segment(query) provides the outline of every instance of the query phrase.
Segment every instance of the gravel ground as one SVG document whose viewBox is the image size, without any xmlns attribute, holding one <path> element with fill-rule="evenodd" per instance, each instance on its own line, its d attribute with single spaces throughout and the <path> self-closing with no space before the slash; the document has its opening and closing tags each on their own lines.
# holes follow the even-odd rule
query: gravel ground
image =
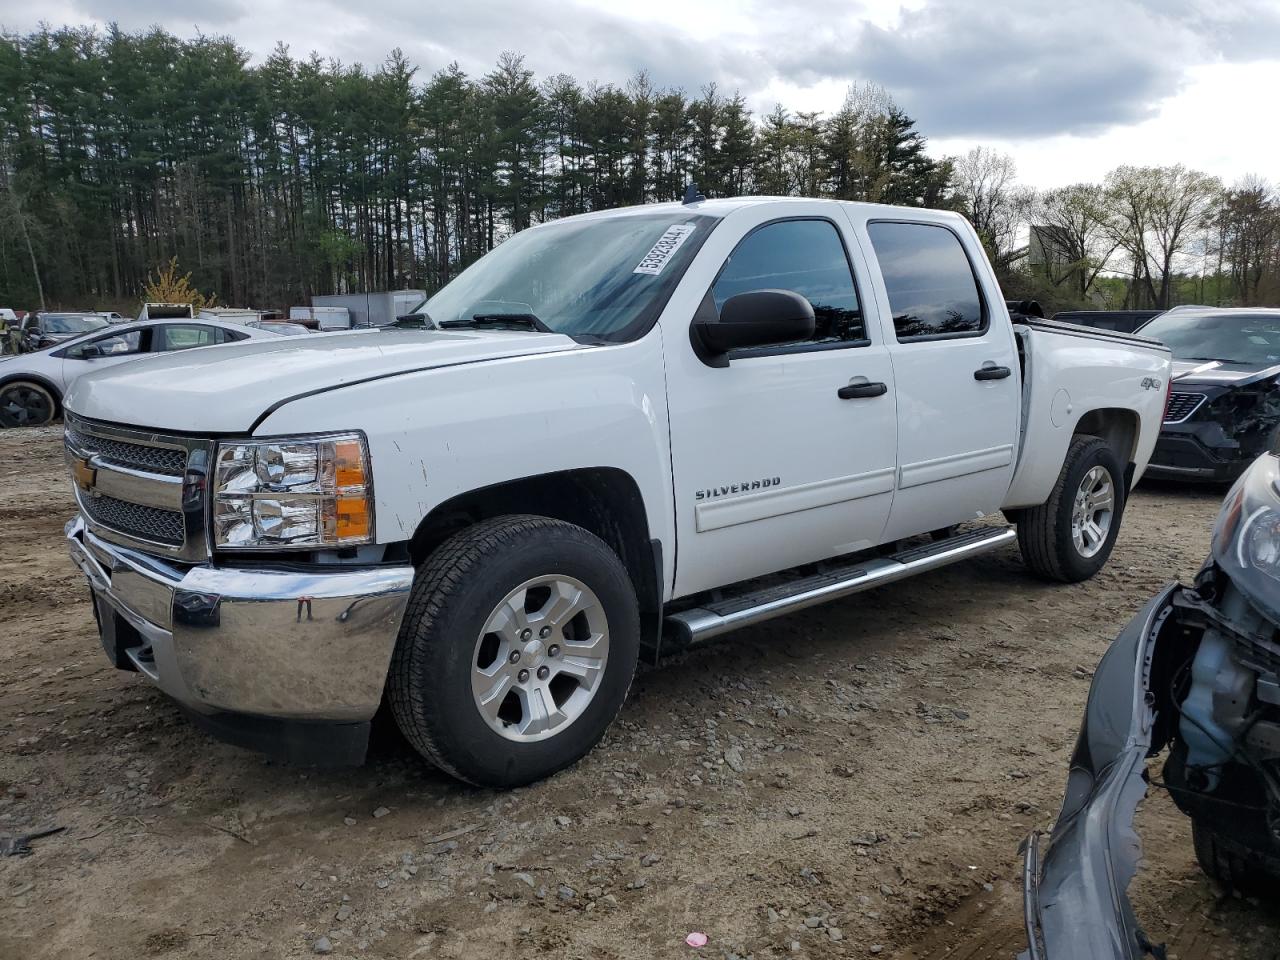
<svg viewBox="0 0 1280 960">
<path fill-rule="evenodd" d="M 1031 579 L 1012 550 L 742 632 L 719 645 L 641 672 L 618 724 L 586 761 L 540 785 L 504 794 L 461 787 L 418 760 L 389 728 L 381 732 L 365 768 L 328 772 L 277 764 L 206 738 L 139 677 L 110 669 L 99 652 L 85 588 L 61 546 L 61 525 L 73 512 L 56 429 L 0 432 L 0 836 L 60 825 L 65 831 L 35 842 L 31 857 L 0 859 L 0 959 L 291 956 L 652 958 L 659 957 L 1011 957 L 1021 946 L 1017 843 L 1053 819 L 1093 667 L 1110 640 L 1155 588 L 1200 566 L 1222 491 L 1143 487 L 1134 497 L 1116 553 L 1102 574 L 1084 585 L 1052 587 Z M 1194 865 L 1187 822 L 1154 790 L 1139 815 L 1147 852 L 1134 892 L 1136 905 L 1154 939 L 1170 941 L 1171 957 L 1276 957 L 1280 920 L 1255 905 L 1219 897 Z M 710 938 L 700 951 L 683 944 L 691 930 Z"/>
</svg>

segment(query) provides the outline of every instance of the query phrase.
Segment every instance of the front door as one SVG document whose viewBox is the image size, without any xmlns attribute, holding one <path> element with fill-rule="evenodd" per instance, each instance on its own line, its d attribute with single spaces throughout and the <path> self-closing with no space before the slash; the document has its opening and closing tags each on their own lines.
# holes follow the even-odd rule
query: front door
<svg viewBox="0 0 1280 960">
<path fill-rule="evenodd" d="M 975 236 L 961 220 L 943 215 L 937 222 L 876 219 L 858 207 L 864 220 L 854 220 L 865 232 L 878 275 L 877 291 L 888 308 L 891 352 L 897 384 L 898 486 L 885 539 L 893 540 L 942 528 L 997 511 L 1006 496 L 1015 465 L 1020 416 L 1021 378 L 1013 330 L 989 270 L 977 271 L 973 266 L 984 256 Z"/>
<path fill-rule="evenodd" d="M 677 527 L 676 597 L 877 544 L 892 503 L 895 472 L 894 371 L 874 310 L 868 313 L 854 277 L 865 269 L 845 223 L 812 215 L 813 207 L 797 203 L 793 212 L 772 203 L 764 208 L 747 207 L 727 216 L 709 239 L 700 257 L 714 257 L 722 265 L 710 283 L 702 311 L 718 311 L 730 296 L 759 289 L 784 289 L 800 293 L 814 306 L 816 334 L 807 341 L 733 351 L 716 366 L 698 358 L 687 330 L 664 325 Z"/>
</svg>

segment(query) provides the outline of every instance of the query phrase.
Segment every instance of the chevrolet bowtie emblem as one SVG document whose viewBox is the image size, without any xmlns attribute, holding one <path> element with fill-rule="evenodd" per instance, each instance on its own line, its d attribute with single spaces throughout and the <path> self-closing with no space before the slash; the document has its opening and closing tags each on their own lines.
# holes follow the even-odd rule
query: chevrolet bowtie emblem
<svg viewBox="0 0 1280 960">
<path fill-rule="evenodd" d="M 96 469 L 90 465 L 89 460 L 76 459 L 73 464 L 74 479 L 77 486 L 85 492 L 91 492 L 96 478 Z"/>
</svg>

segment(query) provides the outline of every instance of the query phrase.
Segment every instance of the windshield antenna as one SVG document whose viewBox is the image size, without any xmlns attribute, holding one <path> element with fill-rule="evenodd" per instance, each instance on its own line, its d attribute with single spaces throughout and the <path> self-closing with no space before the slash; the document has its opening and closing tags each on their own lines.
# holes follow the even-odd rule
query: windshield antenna
<svg viewBox="0 0 1280 960">
<path fill-rule="evenodd" d="M 691 181 L 687 186 L 682 202 L 684 205 L 688 205 L 700 202 L 705 201 L 706 197 L 700 192 L 696 184 Z"/>
</svg>

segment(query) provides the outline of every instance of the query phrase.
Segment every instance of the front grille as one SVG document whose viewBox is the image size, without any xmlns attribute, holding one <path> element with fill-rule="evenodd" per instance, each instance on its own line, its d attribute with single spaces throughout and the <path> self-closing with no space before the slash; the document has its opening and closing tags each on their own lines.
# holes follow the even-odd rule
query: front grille
<svg viewBox="0 0 1280 960">
<path fill-rule="evenodd" d="M 69 428 L 67 432 L 67 441 L 87 453 L 94 453 L 105 462 L 132 469 L 169 476 L 182 476 L 186 468 L 187 454 L 186 450 L 151 446 L 97 436 L 89 436 Z"/>
<path fill-rule="evenodd" d="M 117 544 L 196 563 L 208 558 L 207 533 L 203 524 L 205 484 L 214 441 L 88 420 L 70 413 L 65 415 L 68 466 L 81 510 L 92 533 Z"/>
<path fill-rule="evenodd" d="M 1206 400 L 1206 395 L 1201 393 L 1181 392 L 1174 391 L 1171 395 L 1163 423 L 1170 424 L 1180 423 L 1188 419 L 1200 406 Z"/>
<path fill-rule="evenodd" d="M 81 504 L 93 520 L 136 539 L 180 547 L 184 540 L 184 519 L 182 513 L 131 503 L 111 497 L 98 495 L 80 497 Z"/>
</svg>

